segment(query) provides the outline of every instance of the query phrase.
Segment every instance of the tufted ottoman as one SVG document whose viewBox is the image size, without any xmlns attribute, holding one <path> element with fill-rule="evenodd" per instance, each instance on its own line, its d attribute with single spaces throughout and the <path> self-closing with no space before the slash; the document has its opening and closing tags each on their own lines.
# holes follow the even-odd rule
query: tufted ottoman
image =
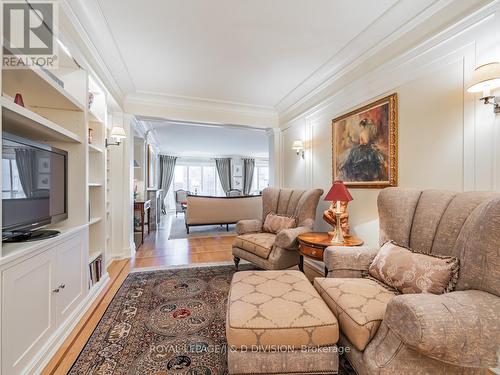
<svg viewBox="0 0 500 375">
<path fill-rule="evenodd" d="M 338 323 L 334 315 L 302 272 L 290 270 L 282 271 L 245 271 L 234 273 L 228 300 L 228 308 L 226 322 L 226 333 L 228 344 L 228 368 L 230 374 L 336 374 L 338 370 L 338 354 L 336 344 L 339 337 Z"/>
</svg>

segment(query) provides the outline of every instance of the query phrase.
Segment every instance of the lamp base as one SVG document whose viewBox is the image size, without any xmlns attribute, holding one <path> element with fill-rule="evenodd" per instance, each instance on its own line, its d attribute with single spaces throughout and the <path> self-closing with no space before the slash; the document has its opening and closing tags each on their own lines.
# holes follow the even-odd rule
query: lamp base
<svg viewBox="0 0 500 375">
<path fill-rule="evenodd" d="M 341 227 L 340 222 L 340 218 L 341 214 L 342 213 L 338 212 L 336 214 L 336 226 L 335 231 L 333 234 L 331 242 L 333 244 L 343 244 L 344 242 L 344 238 Z"/>
</svg>

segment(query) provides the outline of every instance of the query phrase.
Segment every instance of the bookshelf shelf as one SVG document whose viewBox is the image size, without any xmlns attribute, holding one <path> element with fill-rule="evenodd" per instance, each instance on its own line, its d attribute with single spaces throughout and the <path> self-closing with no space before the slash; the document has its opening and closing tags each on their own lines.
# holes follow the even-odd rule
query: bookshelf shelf
<svg viewBox="0 0 500 375">
<path fill-rule="evenodd" d="M 25 102 L 29 104 L 30 106 L 82 112 L 85 112 L 85 106 L 63 87 L 42 70 L 38 68 L 32 68 L 28 69 L 21 69 L 3 70 L 3 90 L 9 94 L 18 92 L 22 94 Z"/>
<path fill-rule="evenodd" d="M 97 146 L 93 144 L 88 144 L 89 150 L 91 152 L 97 152 L 102 153 L 104 150 L 102 148 Z"/>
<path fill-rule="evenodd" d="M 88 259 L 89 264 L 94 262 L 98 257 L 102 255 L 102 251 L 91 251 L 89 255 L 89 261 Z"/>
<path fill-rule="evenodd" d="M 55 141 L 81 143 L 80 137 L 74 133 L 32 111 L 27 108 L 17 105 L 12 101 L 2 96 L 0 99 L 0 103 L 2 107 L 2 116 L 3 130 L 17 134 L 21 136 L 27 137 L 43 141 Z"/>
<path fill-rule="evenodd" d="M 98 223 L 103 219 L 100 217 L 94 217 L 96 218 L 91 218 L 89 221 L 89 225 L 93 225 Z"/>
<path fill-rule="evenodd" d="M 89 187 L 94 188 L 102 187 L 104 185 L 101 183 L 96 183 L 90 182 L 88 185 Z"/>
<path fill-rule="evenodd" d="M 101 124 L 105 122 L 100 118 L 98 114 L 97 115 L 93 109 L 92 108 L 89 112 L 89 120 L 90 122 L 99 123 Z"/>
</svg>

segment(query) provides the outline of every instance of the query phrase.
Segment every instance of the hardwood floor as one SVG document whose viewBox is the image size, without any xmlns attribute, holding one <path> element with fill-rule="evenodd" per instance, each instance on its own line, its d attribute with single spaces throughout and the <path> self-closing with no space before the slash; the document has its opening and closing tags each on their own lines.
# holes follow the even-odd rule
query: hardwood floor
<svg viewBox="0 0 500 375">
<path fill-rule="evenodd" d="M 105 288 L 51 360 L 43 371 L 41 375 L 60 375 L 67 374 L 83 348 L 123 282 L 131 270 L 137 268 L 180 265 L 198 263 L 206 263 L 226 261 L 232 261 L 231 246 L 234 236 L 221 236 L 168 240 L 170 229 L 168 222 L 157 232 L 153 232 L 146 238 L 144 243 L 137 251 L 134 257 L 130 259 L 118 260 L 112 262 L 108 269 L 110 280 Z"/>
<path fill-rule="evenodd" d="M 132 261 L 133 266 L 137 268 L 170 265 L 179 265 L 195 263 L 203 263 L 227 261 L 232 261 L 231 246 L 235 236 L 194 237 L 196 238 L 168 240 L 169 233 L 168 228 L 157 232 L 148 237 L 143 245 L 138 250 Z"/>
</svg>

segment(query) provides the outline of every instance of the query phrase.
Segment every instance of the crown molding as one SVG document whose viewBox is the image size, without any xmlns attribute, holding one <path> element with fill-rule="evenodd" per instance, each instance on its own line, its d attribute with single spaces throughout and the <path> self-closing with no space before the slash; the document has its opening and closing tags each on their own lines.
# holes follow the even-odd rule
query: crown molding
<svg viewBox="0 0 500 375">
<path fill-rule="evenodd" d="M 211 123 L 221 125 L 240 125 L 264 128 L 277 127 L 279 122 L 278 114 L 273 107 L 263 106 L 234 102 L 193 97 L 188 97 L 146 92 L 137 92 L 132 94 L 127 95 L 124 103 L 126 111 L 140 115 L 156 117 L 161 117 L 173 121 L 186 121 L 199 122 L 200 120 L 194 116 L 195 113 L 204 115 L 205 119 L 202 123 Z"/>
<path fill-rule="evenodd" d="M 137 93 L 127 95 L 125 102 L 128 103 L 148 103 L 163 106 L 172 106 L 190 109 L 198 109 L 211 110 L 219 112 L 233 113 L 234 112 L 248 114 L 255 116 L 269 117 L 270 116 L 277 115 L 275 108 L 268 106 L 264 106 L 241 103 L 229 101 L 218 100 L 196 97 L 191 97 L 141 91 L 135 92 Z"/>
<path fill-rule="evenodd" d="M 85 58 L 96 73 L 104 83 L 111 94 L 119 105 L 123 107 L 124 101 L 127 93 L 136 89 L 129 75 L 125 64 L 117 47 L 113 36 L 108 26 L 97 0 L 87 0 L 83 1 L 75 0 L 60 0 L 59 3 L 62 9 L 78 37 L 77 42 Z M 96 43 L 107 46 L 104 50 L 97 48 Z M 107 65 L 109 61 L 112 61 L 112 66 Z"/>
<path fill-rule="evenodd" d="M 294 125 L 295 121 L 305 118 L 309 118 L 326 107 L 339 100 L 351 89 L 352 84 L 360 84 L 361 80 L 367 85 L 373 85 L 374 77 L 389 76 L 403 64 L 408 62 L 427 51 L 430 51 L 447 41 L 449 41 L 465 32 L 469 29 L 489 20 L 490 18 L 495 17 L 500 0 L 491 0 L 485 5 L 468 13 L 464 16 L 447 23 L 441 24 L 441 28 L 434 33 L 426 36 L 426 38 L 411 46 L 404 49 L 404 52 L 384 62 L 375 68 L 371 69 L 360 77 L 350 80 L 347 85 L 341 87 L 335 90 L 325 91 L 315 96 L 313 100 L 305 101 L 303 107 L 300 107 L 300 112 L 288 112 L 280 116 L 280 124 L 282 131 Z M 360 103 L 370 99 L 368 98 L 360 98 Z M 465 46 L 461 45 L 461 48 L 469 48 L 469 45 Z M 371 94 L 376 96 L 376 91 Z"/>
<path fill-rule="evenodd" d="M 205 122 L 178 121 L 174 120 L 167 120 L 163 118 L 154 117 L 148 116 L 136 116 L 137 120 L 142 122 L 147 125 L 149 129 L 158 128 L 171 125 L 181 125 L 199 127 L 204 127 L 226 129 L 243 129 L 251 131 L 260 132 L 264 132 L 268 133 L 271 129 L 280 129 L 278 128 L 270 128 L 256 127 L 241 125 L 222 124 Z"/>
<path fill-rule="evenodd" d="M 349 42 L 327 62 L 313 73 L 299 85 L 283 98 L 275 107 L 281 118 L 287 118 L 295 110 L 310 101 L 322 91 L 364 64 L 372 57 L 386 48 L 392 43 L 400 38 L 441 10 L 452 4 L 454 0 L 439 0 L 423 2 L 415 1 L 399 1 L 385 12 L 381 16 Z"/>
<path fill-rule="evenodd" d="M 59 0 L 81 38 L 99 74 L 111 93 L 127 112 L 137 115 L 160 117 L 165 119 L 220 124 L 244 125 L 265 128 L 277 127 L 306 109 L 320 103 L 333 88 L 337 91 L 351 80 L 371 69 L 370 62 L 387 52 L 389 60 L 397 50 L 396 42 L 407 38 L 414 30 L 439 12 L 460 9 L 468 9 L 485 4 L 489 0 L 472 0 L 458 3 L 452 0 L 399 0 L 355 37 L 346 41 L 344 47 L 284 97 L 274 106 L 263 106 L 205 98 L 180 96 L 161 93 L 137 91 L 99 4 L 98 0 Z"/>
</svg>

